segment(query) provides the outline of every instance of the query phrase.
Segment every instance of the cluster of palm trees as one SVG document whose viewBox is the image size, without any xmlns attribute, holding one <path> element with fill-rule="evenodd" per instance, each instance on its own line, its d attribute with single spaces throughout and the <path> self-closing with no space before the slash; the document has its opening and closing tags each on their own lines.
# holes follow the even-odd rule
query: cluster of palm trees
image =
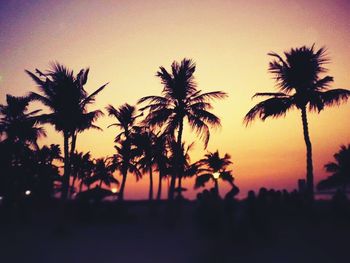
<svg viewBox="0 0 350 263">
<path fill-rule="evenodd" d="M 239 192 L 229 167 L 232 163 L 228 154 L 221 157 L 218 151 L 206 154 L 202 160 L 191 162 L 190 151 L 194 144 L 186 144 L 183 138 L 184 125 L 188 125 L 203 141 L 206 149 L 210 138 L 210 129 L 221 125 L 219 117 L 210 112 L 212 108 L 211 101 L 228 97 L 224 91 L 203 92 L 198 89 L 194 77 L 196 66 L 191 59 L 184 59 L 179 63 L 174 61 L 169 72 L 162 66 L 156 74 L 163 86 L 162 94 L 143 97 L 138 101 L 139 109 L 134 105 L 124 104 L 118 107 L 107 105 L 106 112 L 116 120 L 108 127 L 115 127 L 117 131 L 115 138 L 115 155 L 93 160 L 90 154 L 76 151 L 77 134 L 89 129 L 102 129 L 95 125 L 95 121 L 103 114 L 102 110 L 88 111 L 88 105 L 94 102 L 96 97 L 109 83 L 103 85 L 91 94 L 87 93 L 83 86 L 87 83 L 89 69 L 83 69 L 76 75 L 69 69 L 58 63 L 53 63 L 50 70 L 43 72 L 37 69 L 34 73 L 26 70 L 37 86 L 38 92 L 31 92 L 25 97 L 15 97 L 7 95 L 7 105 L 0 105 L 0 125 L 1 141 L 0 146 L 1 154 L 1 169 L 6 169 L 1 178 L 1 187 L 18 191 L 18 186 L 30 187 L 24 178 L 14 180 L 14 176 L 32 178 L 34 182 L 40 182 L 40 172 L 32 170 L 35 165 L 43 165 L 51 171 L 44 172 L 50 179 L 50 194 L 54 189 L 54 180 L 60 180 L 61 200 L 65 200 L 74 194 L 94 185 L 99 188 L 116 184 L 118 188 L 118 199 L 123 200 L 128 175 L 133 174 L 137 180 L 146 175 L 149 177 L 149 200 L 154 199 L 154 176 L 158 175 L 158 186 L 156 198 L 160 200 L 162 193 L 162 180 L 168 178 L 170 182 L 168 189 L 168 199 L 172 200 L 176 197 L 182 197 L 182 191 L 187 190 L 181 186 L 183 178 L 195 176 L 195 187 L 203 187 L 208 181 L 213 180 L 215 192 L 219 194 L 218 179 L 224 180 L 230 184 L 234 193 Z M 274 59 L 269 66 L 269 70 L 275 77 L 279 91 L 272 93 L 258 93 L 253 96 L 265 96 L 270 97 L 252 108 L 244 118 L 246 125 L 257 118 L 264 120 L 269 117 L 284 116 L 288 110 L 295 108 L 300 109 L 307 152 L 307 192 L 309 197 L 313 198 L 314 185 L 313 178 L 312 150 L 307 121 L 307 109 L 320 112 L 326 106 L 331 106 L 347 100 L 350 95 L 350 91 L 343 89 L 328 89 L 333 78 L 329 76 L 319 77 L 325 71 L 324 64 L 329 62 L 324 49 L 315 50 L 314 46 L 308 47 L 303 46 L 284 53 L 284 58 L 275 53 L 269 53 Z M 63 158 L 57 145 L 38 147 L 37 140 L 46 134 L 41 124 L 51 124 L 63 137 Z M 44 114 L 40 109 L 28 113 L 28 106 L 33 101 L 39 101 L 45 108 Z M 63 175 L 60 176 L 58 164 L 63 161 Z M 121 176 L 121 182 L 114 177 L 117 171 Z M 3 186 L 12 181 L 12 187 Z"/>
</svg>

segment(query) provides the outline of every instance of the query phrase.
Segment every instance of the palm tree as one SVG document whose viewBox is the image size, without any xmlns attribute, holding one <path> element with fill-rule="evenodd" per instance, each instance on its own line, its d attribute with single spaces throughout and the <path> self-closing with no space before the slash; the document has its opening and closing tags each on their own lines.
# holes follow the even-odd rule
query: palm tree
<svg viewBox="0 0 350 263">
<path fill-rule="evenodd" d="M 133 158 L 131 149 L 132 147 L 131 136 L 135 131 L 138 127 L 136 123 L 137 118 L 141 116 L 142 114 L 137 115 L 137 112 L 135 107 L 125 103 L 117 109 L 110 105 L 106 108 L 109 116 L 116 118 L 117 122 L 110 125 L 107 127 L 116 126 L 120 129 L 120 132 L 116 135 L 115 140 L 117 153 L 118 154 L 114 155 L 115 167 L 117 169 L 121 172 L 122 176 L 122 181 L 121 186 L 119 192 L 119 200 L 123 200 L 124 196 L 124 192 L 127 176 L 128 171 L 130 171 L 138 173 L 138 170 L 133 162 Z"/>
<path fill-rule="evenodd" d="M 153 200 L 153 167 L 156 165 L 154 156 L 155 148 L 155 134 L 149 129 L 145 127 L 142 127 L 139 132 L 134 134 L 132 139 L 135 146 L 136 153 L 138 157 L 137 163 L 140 168 L 143 172 L 148 172 L 150 181 L 149 186 L 149 200 Z"/>
<path fill-rule="evenodd" d="M 233 183 L 234 179 L 232 175 L 232 171 L 228 170 L 227 169 L 230 164 L 232 164 L 231 160 L 231 156 L 227 154 L 224 155 L 224 157 L 220 157 L 218 150 L 213 153 L 209 152 L 204 158 L 198 161 L 198 163 L 204 172 L 197 176 L 195 184 L 195 188 L 203 187 L 211 179 L 214 183 L 216 193 L 219 195 L 219 191 L 218 180 L 220 179 L 229 183 L 233 187 L 235 187 Z"/>
<path fill-rule="evenodd" d="M 70 195 L 72 196 L 75 191 L 75 183 L 78 178 L 80 180 L 79 187 L 79 193 L 81 190 L 83 185 L 88 178 L 91 177 L 94 165 L 92 159 L 91 161 L 91 157 L 90 152 L 85 153 L 76 151 L 73 155 L 70 155 L 71 172 L 71 176 L 73 177 L 72 183 L 70 189 Z"/>
<path fill-rule="evenodd" d="M 155 76 L 160 78 L 164 87 L 162 92 L 162 96 L 147 96 L 140 99 L 138 103 L 148 102 L 148 105 L 140 110 L 150 110 L 145 120 L 145 124 L 154 127 L 164 128 L 166 134 L 175 138 L 179 149 L 181 149 L 184 122 L 186 119 L 190 126 L 204 141 L 205 148 L 209 141 L 210 134 L 209 127 L 216 127 L 220 126 L 220 119 L 209 111 L 212 107 L 209 102 L 213 99 L 221 99 L 227 96 L 225 92 L 219 91 L 204 93 L 198 90 L 194 80 L 195 64 L 191 59 L 184 59 L 179 63 L 174 61 L 171 66 L 171 74 L 162 66 Z M 175 183 L 178 174 L 182 174 L 183 170 L 179 165 L 176 174 L 172 174 L 169 195 L 169 199 L 172 200 L 174 195 Z"/>
<path fill-rule="evenodd" d="M 62 160 L 61 155 L 61 151 L 59 145 L 55 144 L 51 144 L 49 147 L 45 145 L 39 149 L 33 152 L 33 158 L 31 158 L 31 174 L 34 178 L 31 188 L 32 196 L 36 196 L 38 200 L 43 201 L 49 200 L 52 196 L 54 188 L 54 181 L 60 181 L 59 171 L 59 167 L 53 162 L 56 161 L 60 162 Z"/>
<path fill-rule="evenodd" d="M 331 173 L 331 176 L 319 182 L 317 186 L 318 190 L 330 189 L 340 187 L 342 187 L 344 192 L 346 192 L 346 188 L 350 181 L 350 143 L 348 146 L 342 145 L 339 151 L 333 155 L 335 160 L 334 162 L 329 162 L 324 166 L 327 172 Z"/>
<path fill-rule="evenodd" d="M 129 142 L 125 140 L 118 143 L 115 147 L 117 153 L 113 155 L 113 170 L 117 170 L 121 173 L 122 177 L 122 182 L 119 191 L 118 195 L 118 199 L 122 201 L 124 200 L 124 193 L 128 172 L 134 174 L 136 177 L 137 182 L 142 176 L 142 175 L 137 166 L 137 164 L 135 160 L 138 155 L 138 151 L 134 148 L 135 147 L 131 148 Z"/>
<path fill-rule="evenodd" d="M 4 137 L 3 141 L 7 141 L 12 144 L 17 143 L 23 145 L 33 145 L 37 150 L 38 148 L 37 140 L 41 137 L 46 136 L 46 134 L 43 128 L 37 125 L 37 113 L 41 111 L 39 110 L 28 112 L 28 108 L 30 100 L 30 98 L 26 97 L 15 97 L 7 94 L 6 99 L 6 105 L 0 105 L 0 138 Z"/>
<path fill-rule="evenodd" d="M 36 172 L 37 165 L 35 153 L 32 148 L 38 151 L 40 150 L 37 141 L 41 136 L 46 136 L 44 129 L 38 126 L 37 117 L 38 110 L 29 112 L 28 109 L 30 99 L 27 97 L 15 97 L 7 94 L 6 99 L 6 104 L 0 105 L 0 171 L 0 194 L 8 200 L 13 200 L 22 196 L 26 187 L 33 184 L 35 180 L 34 172 Z"/>
<path fill-rule="evenodd" d="M 99 110 L 88 112 L 87 105 L 93 103 L 97 94 L 104 89 L 107 84 L 105 84 L 89 95 L 84 88 L 88 78 L 89 68 L 83 69 L 75 76 L 73 71 L 61 64 L 57 63 L 52 63 L 51 68 L 47 73 L 43 73 L 37 69 L 35 74 L 27 70 L 25 71 L 34 81 L 38 86 L 40 93 L 30 92 L 30 99 L 39 101 L 44 105 L 49 108 L 50 113 L 42 114 L 40 119 L 42 123 L 48 123 L 54 126 L 56 130 L 63 133 L 64 143 L 64 171 L 62 187 L 62 198 L 64 201 L 67 197 L 69 187 L 70 167 L 70 155 L 73 155 L 75 149 L 77 134 L 87 129 L 93 128 L 100 129 L 92 123 L 103 113 Z M 68 145 L 71 145 L 70 150 Z"/>
<path fill-rule="evenodd" d="M 186 148 L 184 143 L 182 143 L 180 151 L 178 151 L 177 143 L 174 140 L 169 143 L 171 145 L 170 146 L 169 169 L 172 170 L 172 174 L 176 171 L 177 167 L 177 162 L 183 170 L 183 173 L 178 175 L 178 184 L 175 190 L 178 194 L 178 196 L 182 196 L 182 192 L 188 190 L 184 188 L 182 186 L 182 179 L 187 178 L 189 178 L 195 176 L 199 171 L 199 166 L 195 163 L 191 163 L 191 160 L 189 152 L 194 148 L 194 143 L 189 144 Z"/>
<path fill-rule="evenodd" d="M 162 181 L 169 173 L 169 166 L 168 147 L 167 138 L 166 134 L 155 134 L 154 139 L 154 152 L 153 150 L 154 163 L 159 176 L 157 194 L 156 199 L 159 200 L 161 199 L 162 191 Z"/>
<path fill-rule="evenodd" d="M 244 121 L 247 125 L 255 119 L 258 118 L 264 121 L 267 117 L 276 117 L 285 116 L 288 110 L 295 108 L 301 111 L 304 138 L 306 146 L 306 164 L 307 194 L 308 198 L 313 199 L 314 186 L 312 154 L 312 147 L 308 129 L 307 110 L 320 112 L 326 106 L 334 106 L 346 101 L 350 95 L 350 91 L 343 89 L 328 89 L 334 77 L 326 76 L 321 78 L 320 75 L 328 70 L 323 66 L 330 61 L 326 54 L 325 48 L 321 48 L 316 51 L 313 44 L 311 47 L 303 46 L 299 48 L 293 48 L 288 52 L 284 53 L 285 59 L 275 53 L 267 54 L 275 58 L 269 65 L 269 72 L 274 74 L 278 89 L 278 92 L 272 93 L 256 93 L 253 97 L 266 96 L 270 98 L 259 103 L 250 110 L 245 116 Z"/>
<path fill-rule="evenodd" d="M 113 170 L 114 172 L 113 165 L 109 162 L 110 158 L 104 159 L 105 158 L 100 158 L 95 160 L 94 164 L 93 175 L 91 178 L 95 181 L 99 181 L 99 183 L 98 187 L 101 188 L 103 183 L 107 186 L 108 186 L 109 188 L 112 183 L 119 185 L 119 181 L 113 177 Z"/>
</svg>

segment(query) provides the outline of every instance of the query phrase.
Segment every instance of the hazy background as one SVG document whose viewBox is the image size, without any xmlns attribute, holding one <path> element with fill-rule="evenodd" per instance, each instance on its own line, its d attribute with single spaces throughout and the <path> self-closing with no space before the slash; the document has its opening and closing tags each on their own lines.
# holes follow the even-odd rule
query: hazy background
<svg viewBox="0 0 350 263">
<path fill-rule="evenodd" d="M 230 154 L 234 163 L 232 167 L 238 185 L 244 195 L 248 189 L 256 189 L 261 186 L 292 189 L 296 187 L 297 179 L 305 177 L 305 147 L 303 139 L 300 113 L 295 111 L 278 120 L 257 121 L 247 128 L 243 126 L 242 119 L 247 112 L 258 100 L 250 100 L 255 92 L 274 91 L 274 82 L 267 72 L 268 63 L 271 59 L 266 54 L 271 51 L 280 53 L 293 47 L 316 44 L 316 49 L 324 45 L 328 48 L 332 63 L 328 65 L 330 75 L 335 78 L 334 88 L 350 88 L 350 59 L 349 54 L 350 32 L 350 1 L 342 1 L 219 1 L 215 0 L 185 1 L 26 1 L 0 1 L 0 103 L 4 103 L 6 94 L 23 95 L 37 88 L 23 70 L 47 69 L 50 61 L 56 60 L 77 71 L 84 67 L 90 66 L 90 76 L 86 89 L 91 92 L 106 82 L 110 82 L 106 89 L 100 94 L 94 107 L 103 109 L 106 105 L 111 104 L 117 107 L 126 102 L 133 104 L 142 96 L 160 94 L 162 87 L 155 74 L 159 66 L 169 67 L 173 60 L 179 61 L 185 57 L 194 59 L 197 63 L 196 78 L 199 89 L 204 91 L 223 90 L 229 94 L 229 98 L 214 104 L 214 112 L 222 118 L 222 128 L 213 133 L 207 150 Z M 310 132 L 313 145 L 316 182 L 325 176 L 323 165 L 330 160 L 341 144 L 350 143 L 349 105 L 327 109 L 320 114 L 309 114 Z M 117 130 L 105 128 L 115 120 L 104 116 L 97 122 L 104 132 L 88 131 L 78 137 L 78 150 L 91 152 L 95 158 L 114 154 L 113 141 Z M 148 183 L 147 176 L 138 184 L 131 174 L 126 186 L 126 198 L 138 199 L 147 197 Z M 42 143 L 63 143 L 62 136 L 47 126 L 48 136 Z M 194 162 L 205 153 L 202 142 L 198 142 L 192 154 Z M 185 196 L 194 197 L 193 181 L 186 181 L 190 191 Z M 197 139 L 187 132 L 183 138 L 189 143 Z"/>
</svg>

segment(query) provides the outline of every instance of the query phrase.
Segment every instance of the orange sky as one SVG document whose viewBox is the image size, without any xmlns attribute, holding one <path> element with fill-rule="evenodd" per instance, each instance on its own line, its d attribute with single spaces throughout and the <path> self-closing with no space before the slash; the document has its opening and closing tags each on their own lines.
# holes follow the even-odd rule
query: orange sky
<svg viewBox="0 0 350 263">
<path fill-rule="evenodd" d="M 296 111 L 289 113 L 284 119 L 259 121 L 247 128 L 243 126 L 242 119 L 247 112 L 258 100 L 250 100 L 255 92 L 274 91 L 274 82 L 266 70 L 270 59 L 266 54 L 270 51 L 281 52 L 290 48 L 315 43 L 317 47 L 327 46 L 332 63 L 328 65 L 330 75 L 336 78 L 333 87 L 350 88 L 350 63 L 349 54 L 350 30 L 349 3 L 342 1 L 211 1 L 207 0 L 197 1 L 88 1 L 27 1 L 13 0 L 0 2 L 0 103 L 4 102 L 5 94 L 22 95 L 35 89 L 35 85 L 24 73 L 24 69 L 47 69 L 49 61 L 56 60 L 72 68 L 77 72 L 81 68 L 89 66 L 91 70 L 87 90 L 92 91 L 106 82 L 111 82 L 97 100 L 95 108 L 103 108 L 109 103 L 117 107 L 126 102 L 133 104 L 142 96 L 161 93 L 162 87 L 155 74 L 160 64 L 168 68 L 173 60 L 180 60 L 185 57 L 192 58 L 197 62 L 196 79 L 202 91 L 223 90 L 229 94 L 229 98 L 214 105 L 214 112 L 222 118 L 222 128 L 213 133 L 207 150 L 231 153 L 236 182 L 243 192 L 262 186 L 291 189 L 295 187 L 297 179 L 305 176 L 305 146 L 303 140 L 300 114 Z M 328 109 L 320 114 L 309 114 L 310 133 L 313 144 L 316 182 L 325 176 L 323 165 L 330 160 L 341 144 L 350 143 L 349 103 L 338 108 Z M 113 137 L 117 131 L 107 127 L 114 120 L 105 116 L 97 122 L 104 132 L 88 131 L 78 137 L 78 150 L 89 151 L 97 157 L 113 154 Z M 136 185 L 131 175 L 126 186 L 126 198 L 142 198 L 147 196 L 148 186 L 148 177 Z M 49 136 L 42 143 L 62 143 L 62 137 L 47 126 Z M 193 153 L 193 162 L 205 153 L 202 143 L 198 142 Z M 191 190 L 186 196 L 194 197 L 193 181 L 186 183 Z M 196 138 L 186 132 L 185 140 L 190 142 Z"/>
</svg>

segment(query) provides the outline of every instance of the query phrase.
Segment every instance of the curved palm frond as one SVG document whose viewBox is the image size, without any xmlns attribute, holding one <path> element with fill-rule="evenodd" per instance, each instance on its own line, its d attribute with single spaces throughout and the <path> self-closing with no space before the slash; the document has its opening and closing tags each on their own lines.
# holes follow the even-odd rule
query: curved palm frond
<svg viewBox="0 0 350 263">
<path fill-rule="evenodd" d="M 288 110 L 292 109 L 295 106 L 293 102 L 293 98 L 291 97 L 276 97 L 265 100 L 259 103 L 255 106 L 248 112 L 244 118 L 244 123 L 247 125 L 257 118 L 258 118 L 264 121 L 266 118 L 271 117 L 275 117 L 285 116 Z"/>
</svg>

